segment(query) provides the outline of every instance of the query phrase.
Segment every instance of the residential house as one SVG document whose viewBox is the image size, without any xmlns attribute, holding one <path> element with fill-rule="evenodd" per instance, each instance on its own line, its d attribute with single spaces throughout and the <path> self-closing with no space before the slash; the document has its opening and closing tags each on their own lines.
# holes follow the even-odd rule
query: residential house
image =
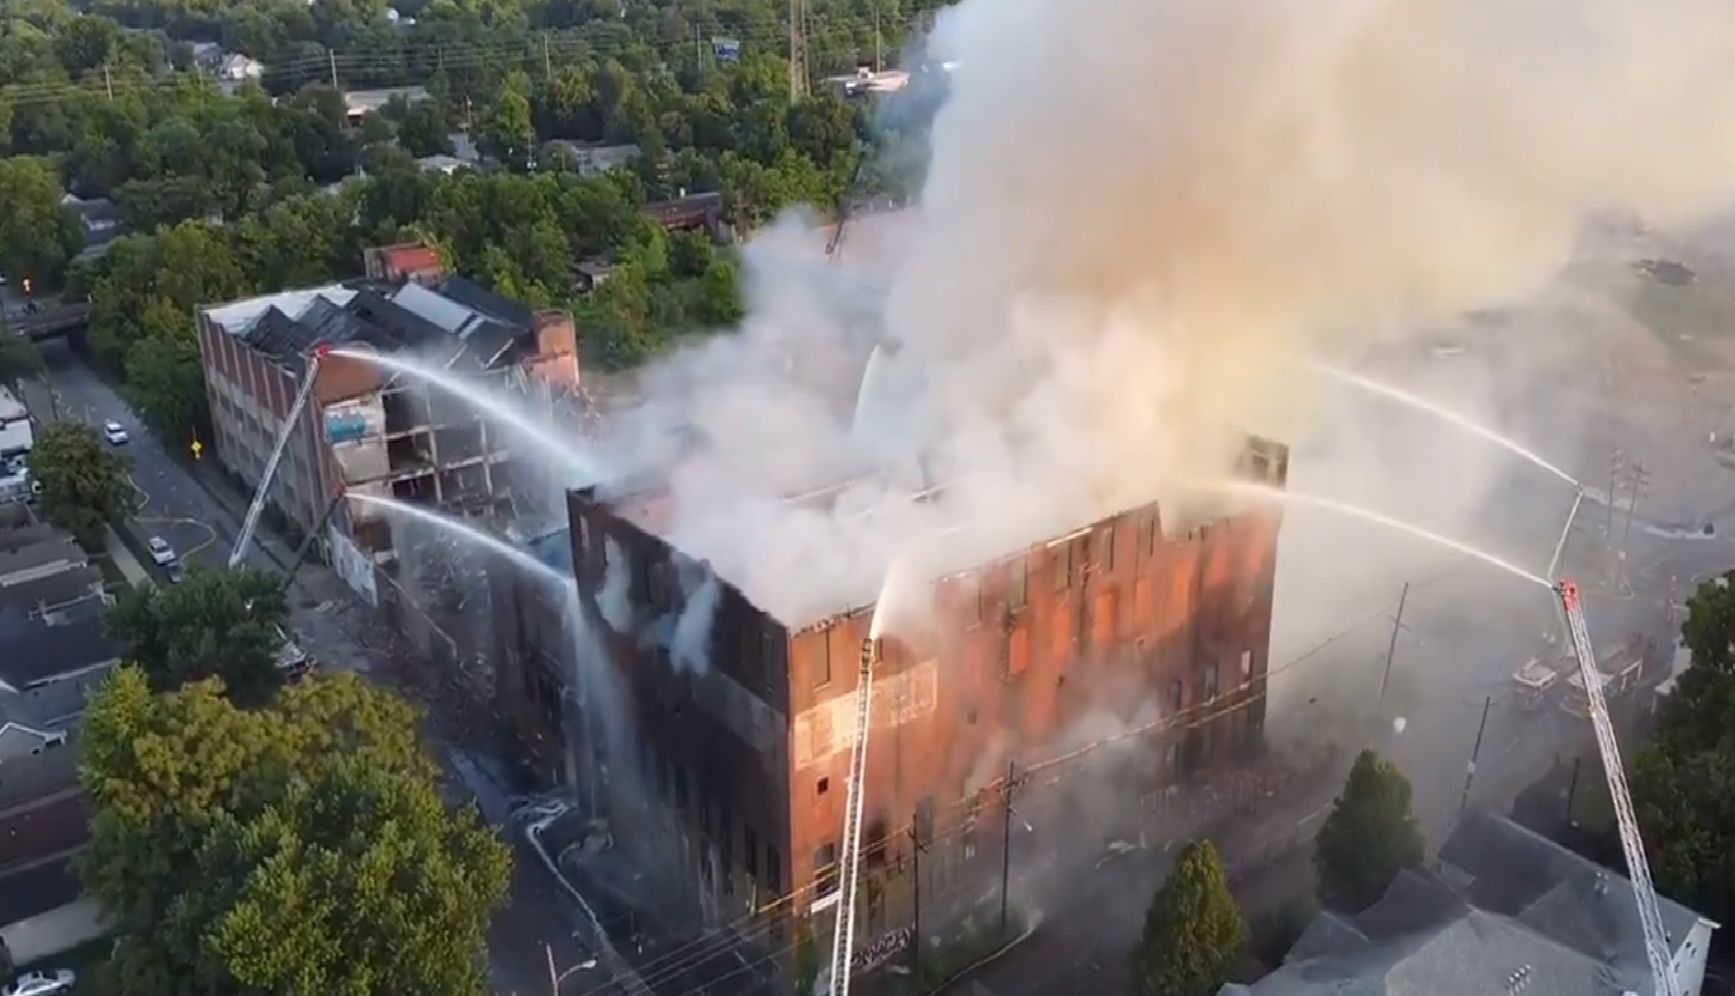
<svg viewBox="0 0 1735 996">
<path fill-rule="evenodd" d="M 257 83 L 262 80 L 265 73 L 265 65 L 259 61 L 243 54 L 233 53 L 223 58 L 217 67 L 216 75 L 220 89 L 228 95 L 233 95 L 249 82 Z"/>
<path fill-rule="evenodd" d="M 357 126 L 365 116 L 377 112 L 395 99 L 400 99 L 409 104 L 421 103 L 430 99 L 429 91 L 423 86 L 405 86 L 376 89 L 345 91 L 344 98 L 348 123 L 352 126 Z"/>
<path fill-rule="evenodd" d="M 1477 811 L 1465 817 L 1445 844 L 1434 869 L 1402 871 L 1378 903 L 1357 915 L 1322 913 L 1310 924 L 1277 971 L 1251 985 L 1227 984 L 1218 996 L 1632 996 L 1656 993 L 1631 882 L 1508 819 Z M 1661 895 L 1658 904 L 1669 941 L 1677 994 L 1700 996 L 1715 922 Z"/>
<path fill-rule="evenodd" d="M 541 161 L 550 167 L 567 169 L 585 176 L 598 176 L 615 169 L 630 167 L 642 154 L 638 144 L 611 144 L 580 142 L 556 138 L 545 143 L 542 148 Z"/>
<path fill-rule="evenodd" d="M 119 208 L 108 198 L 96 198 L 84 199 L 68 192 L 61 200 L 62 205 L 73 210 L 79 218 L 86 248 L 108 244 L 126 232 L 124 218 Z"/>
</svg>

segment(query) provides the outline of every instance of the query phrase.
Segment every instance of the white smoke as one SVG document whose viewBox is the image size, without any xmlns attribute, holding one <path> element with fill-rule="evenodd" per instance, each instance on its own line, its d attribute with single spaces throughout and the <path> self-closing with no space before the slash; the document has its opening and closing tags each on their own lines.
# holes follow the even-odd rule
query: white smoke
<svg viewBox="0 0 1735 996">
<path fill-rule="evenodd" d="M 626 632 L 632 620 L 632 613 L 629 596 L 632 577 L 630 564 L 617 543 L 611 538 L 604 541 L 605 570 L 603 584 L 597 595 L 598 610 L 609 627 L 617 632 Z"/>
<path fill-rule="evenodd" d="M 705 567 L 683 563 L 679 571 L 683 606 L 674 624 L 669 648 L 671 660 L 676 668 L 701 673 L 708 671 L 711 665 L 710 649 L 715 612 L 721 595 L 721 587 L 715 574 Z"/>
<path fill-rule="evenodd" d="M 852 227 L 840 266 L 822 264 L 819 237 L 790 222 L 748 248 L 750 316 L 739 333 L 679 353 L 645 376 L 646 400 L 603 441 L 610 465 L 665 477 L 672 516 L 663 532 L 777 617 L 800 621 L 870 599 L 896 551 L 939 542 L 960 566 L 1175 490 L 1196 475 L 1221 473 L 1248 428 L 1300 444 L 1313 389 L 1297 357 L 1341 357 L 1469 310 L 1523 300 L 1547 284 L 1569 257 L 1586 216 L 1622 212 L 1661 226 L 1692 220 L 1735 199 L 1735 5 L 1719 0 L 1071 0 L 965 0 L 942 16 L 930 48 L 956 65 L 951 94 L 936 119 L 920 208 L 891 221 Z M 873 430 L 852 434 L 855 386 L 875 338 L 898 347 L 875 378 L 897 383 L 898 405 L 878 406 Z M 792 491 L 863 477 L 823 508 L 782 501 Z M 943 481 L 945 495 L 917 505 L 907 495 Z"/>
</svg>

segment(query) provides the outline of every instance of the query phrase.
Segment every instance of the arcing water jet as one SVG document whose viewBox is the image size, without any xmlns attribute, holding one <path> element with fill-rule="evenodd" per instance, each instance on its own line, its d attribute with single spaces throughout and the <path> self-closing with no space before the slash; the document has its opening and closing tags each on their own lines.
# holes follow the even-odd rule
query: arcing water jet
<svg viewBox="0 0 1735 996">
<path fill-rule="evenodd" d="M 593 462 L 578 453 L 570 443 L 543 425 L 539 425 L 513 405 L 478 386 L 441 369 L 414 361 L 400 355 L 348 348 L 332 349 L 331 354 L 370 363 L 387 370 L 413 377 L 463 400 L 489 419 L 507 427 L 569 473 L 571 484 L 593 484 L 602 476 Z"/>
<path fill-rule="evenodd" d="M 1348 515 L 1402 532 L 1476 559 L 1519 578 L 1552 590 L 1553 586 L 1549 581 L 1486 552 L 1459 541 L 1394 518 L 1358 506 L 1319 496 L 1239 481 L 1221 481 L 1206 485 L 1204 489 L 1243 495 L 1271 501 L 1308 505 Z"/>
<path fill-rule="evenodd" d="M 1434 416 L 1483 439 L 1510 451 L 1582 491 L 1580 482 L 1562 469 L 1515 441 L 1466 417 L 1412 393 L 1369 378 L 1318 362 L 1308 364 L 1315 372 Z"/>
<path fill-rule="evenodd" d="M 563 573 L 541 562 L 524 550 L 469 524 L 421 507 L 391 498 L 352 491 L 344 496 L 349 500 L 383 509 L 392 514 L 402 515 L 447 531 L 486 548 L 502 557 L 546 583 L 553 585 L 564 592 L 573 589 L 573 580 Z"/>
</svg>

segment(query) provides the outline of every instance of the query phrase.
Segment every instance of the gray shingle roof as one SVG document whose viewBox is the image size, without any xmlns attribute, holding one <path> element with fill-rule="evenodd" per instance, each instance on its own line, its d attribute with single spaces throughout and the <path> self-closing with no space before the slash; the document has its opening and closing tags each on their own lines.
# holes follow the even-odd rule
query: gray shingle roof
<svg viewBox="0 0 1735 996">
<path fill-rule="evenodd" d="M 1630 883 L 1511 821 L 1477 812 L 1462 821 L 1440 853 L 1440 873 L 1404 871 L 1376 904 L 1353 918 L 1324 913 L 1309 926 L 1280 969 L 1245 990 L 1225 989 L 1219 996 L 1476 996 L 1517 992 L 1527 996 L 1616 996 L 1652 990 Z M 1659 897 L 1664 922 L 1677 949 L 1701 918 L 1678 904 Z"/>
</svg>

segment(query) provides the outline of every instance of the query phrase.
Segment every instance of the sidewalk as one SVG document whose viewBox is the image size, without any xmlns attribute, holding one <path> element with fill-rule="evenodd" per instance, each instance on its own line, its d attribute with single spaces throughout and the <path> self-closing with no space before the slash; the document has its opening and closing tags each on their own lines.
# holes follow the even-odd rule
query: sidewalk
<svg viewBox="0 0 1735 996">
<path fill-rule="evenodd" d="M 155 582 L 112 527 L 107 527 L 105 533 L 106 552 L 117 568 L 125 577 L 130 585 L 141 588 L 154 586 Z"/>
</svg>

